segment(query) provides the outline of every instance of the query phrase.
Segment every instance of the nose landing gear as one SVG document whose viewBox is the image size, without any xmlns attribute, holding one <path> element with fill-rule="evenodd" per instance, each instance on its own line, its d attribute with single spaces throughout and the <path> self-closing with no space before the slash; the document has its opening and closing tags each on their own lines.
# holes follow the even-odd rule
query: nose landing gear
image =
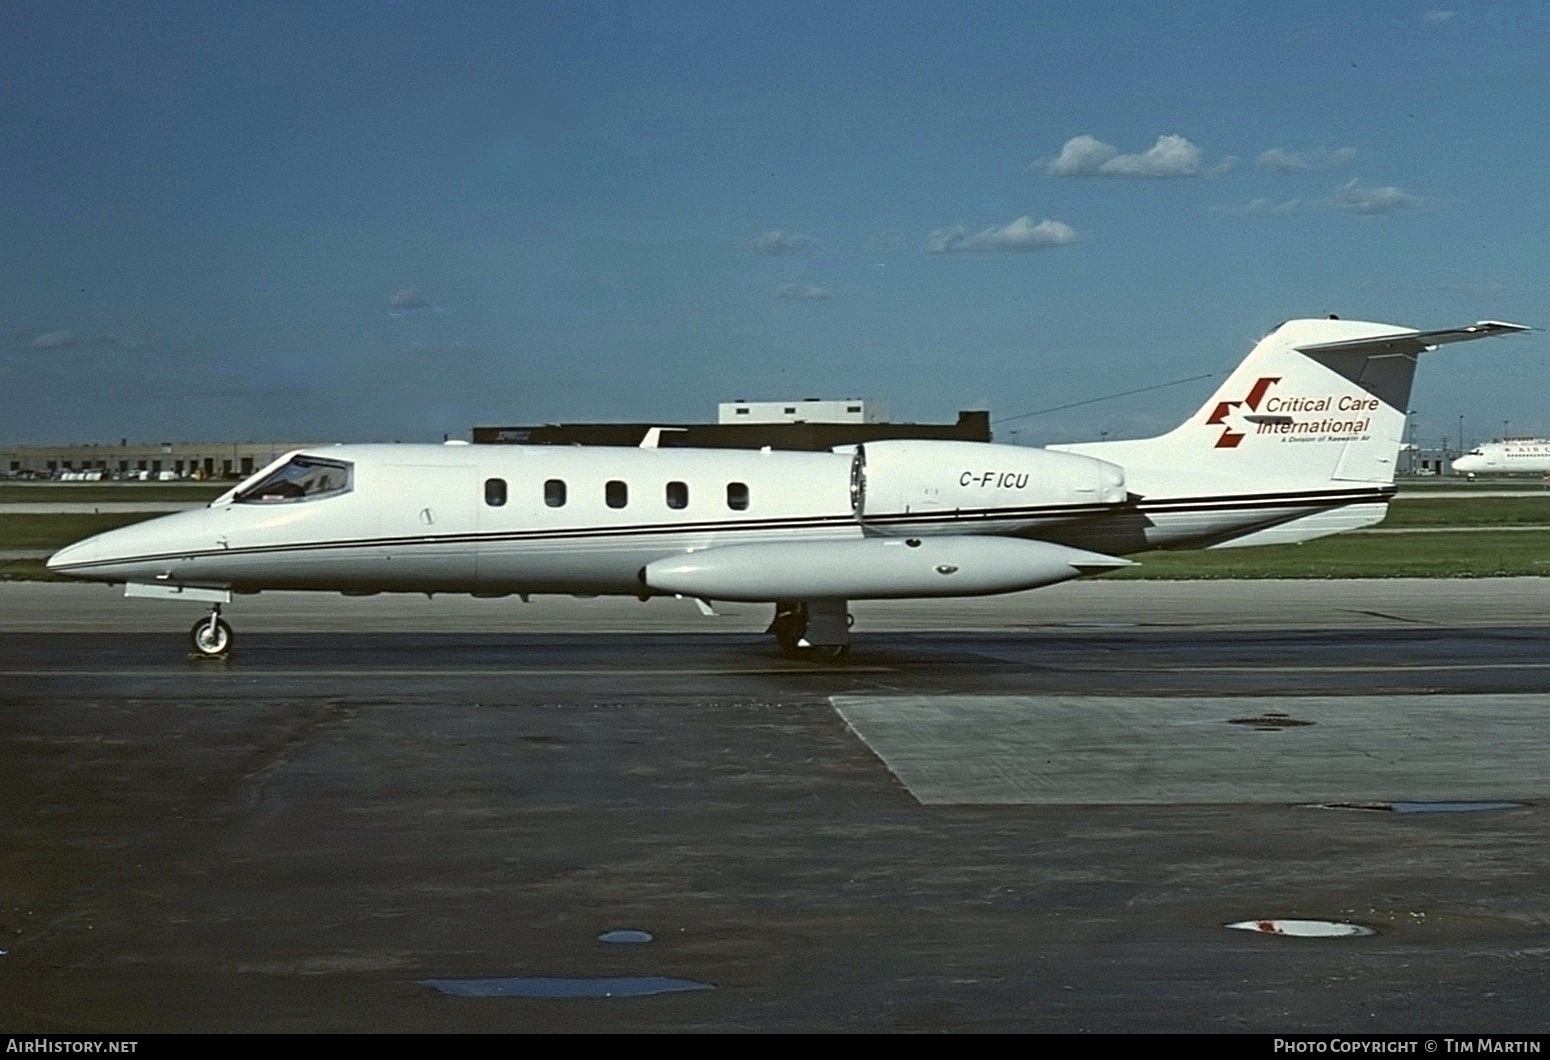
<svg viewBox="0 0 1550 1060">
<path fill-rule="evenodd" d="M 200 658 L 222 658 L 229 654 L 234 638 L 232 627 L 220 615 L 220 603 L 212 604 L 210 615 L 196 622 L 190 630 L 190 639 L 194 655 Z"/>
</svg>

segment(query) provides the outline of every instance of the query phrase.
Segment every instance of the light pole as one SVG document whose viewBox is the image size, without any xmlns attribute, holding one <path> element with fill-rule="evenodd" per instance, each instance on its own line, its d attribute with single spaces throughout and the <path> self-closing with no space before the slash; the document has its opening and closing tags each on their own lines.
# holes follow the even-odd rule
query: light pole
<svg viewBox="0 0 1550 1060">
<path fill-rule="evenodd" d="M 1464 451 L 1464 417 L 1461 413 L 1458 418 L 1458 451 L 1461 455 Z"/>
</svg>

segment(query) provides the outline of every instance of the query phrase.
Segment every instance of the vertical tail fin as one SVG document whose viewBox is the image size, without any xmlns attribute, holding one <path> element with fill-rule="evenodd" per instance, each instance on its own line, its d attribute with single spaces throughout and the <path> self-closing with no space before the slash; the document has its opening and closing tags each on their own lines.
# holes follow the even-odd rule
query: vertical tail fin
<svg viewBox="0 0 1550 1060">
<path fill-rule="evenodd" d="M 1099 457 L 1133 470 L 1152 469 L 1279 484 L 1391 483 L 1405 428 L 1410 391 L 1418 355 L 1441 344 L 1529 330 L 1513 323 L 1483 322 L 1461 328 L 1424 332 L 1387 324 L 1332 319 L 1290 320 L 1262 339 L 1195 415 L 1169 433 L 1152 439 L 1063 445 L 1049 448 Z"/>
</svg>

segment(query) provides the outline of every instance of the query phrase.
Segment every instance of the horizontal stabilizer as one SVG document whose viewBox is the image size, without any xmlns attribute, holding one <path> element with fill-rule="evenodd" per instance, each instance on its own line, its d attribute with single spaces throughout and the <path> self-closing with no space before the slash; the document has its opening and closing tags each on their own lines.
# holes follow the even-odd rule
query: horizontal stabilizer
<svg viewBox="0 0 1550 1060">
<path fill-rule="evenodd" d="M 1493 321 L 1482 321 L 1468 326 L 1424 332 L 1411 331 L 1346 340 L 1302 345 L 1295 347 L 1302 352 L 1342 352 L 1368 356 L 1415 355 L 1444 344 L 1533 330 L 1529 327 L 1512 323 Z"/>
</svg>

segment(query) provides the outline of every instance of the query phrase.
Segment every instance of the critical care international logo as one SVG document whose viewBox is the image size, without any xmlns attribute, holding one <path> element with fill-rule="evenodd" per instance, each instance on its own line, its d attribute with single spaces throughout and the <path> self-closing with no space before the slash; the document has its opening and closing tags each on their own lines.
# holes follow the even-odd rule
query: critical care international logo
<svg viewBox="0 0 1550 1060">
<path fill-rule="evenodd" d="M 1217 448 L 1236 448 L 1246 436 L 1242 433 L 1233 431 L 1227 423 L 1227 417 L 1240 407 L 1246 407 L 1249 412 L 1256 412 L 1259 408 L 1270 388 L 1280 381 L 1280 377 L 1261 377 L 1254 383 L 1245 399 L 1238 401 L 1220 401 L 1206 422 L 1207 426 L 1222 426 L 1222 433 L 1213 446 Z"/>
</svg>

